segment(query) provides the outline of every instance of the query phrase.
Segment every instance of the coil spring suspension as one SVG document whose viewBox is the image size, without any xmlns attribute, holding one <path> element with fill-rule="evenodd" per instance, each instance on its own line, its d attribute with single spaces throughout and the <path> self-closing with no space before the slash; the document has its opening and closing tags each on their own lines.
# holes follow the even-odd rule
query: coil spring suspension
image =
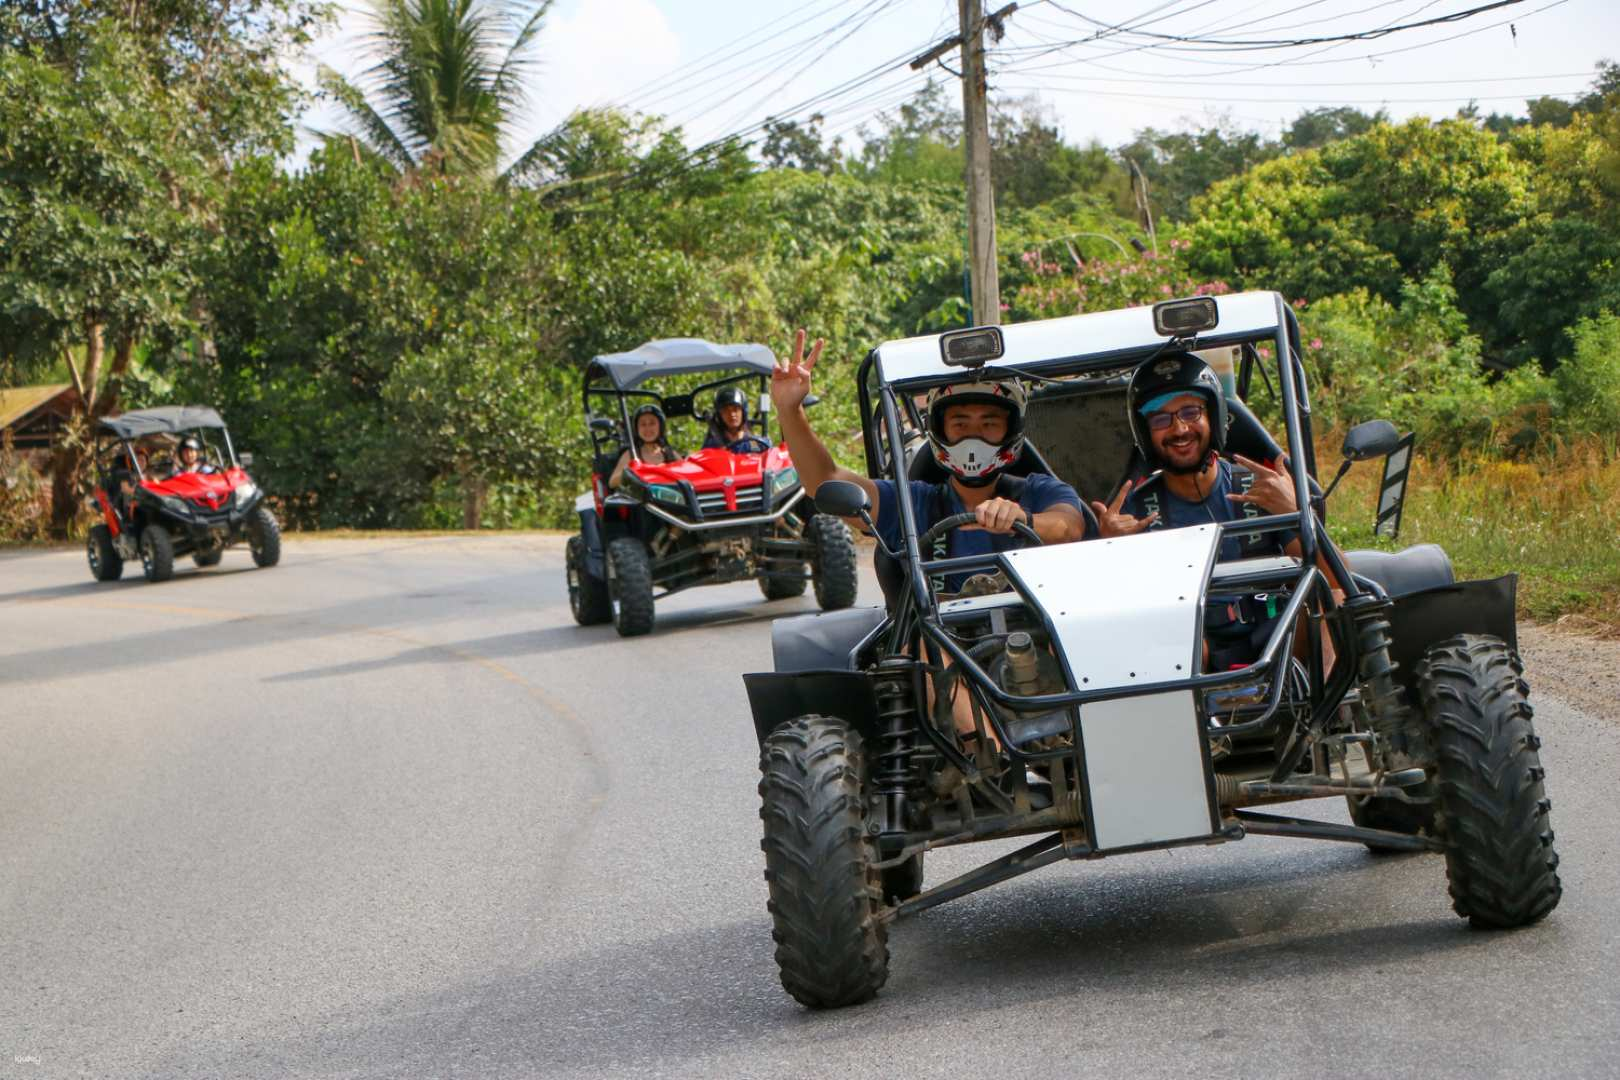
<svg viewBox="0 0 1620 1080">
<path fill-rule="evenodd" d="M 874 793 L 879 796 L 886 811 L 887 827 L 884 831 L 904 831 L 907 827 L 907 809 L 909 797 L 921 786 L 916 758 L 916 741 L 919 719 L 913 698 L 913 662 L 902 657 L 880 663 L 875 682 L 880 737 L 872 776 Z"/>
<path fill-rule="evenodd" d="M 1409 708 L 1394 674 L 1396 667 L 1390 655 L 1392 639 L 1388 615 L 1391 605 L 1389 601 L 1365 595 L 1349 603 L 1354 618 L 1357 647 L 1360 659 L 1359 673 L 1363 689 L 1363 701 L 1370 725 L 1386 748 L 1400 754 L 1410 754 L 1415 748 L 1409 745 L 1412 726 Z"/>
</svg>

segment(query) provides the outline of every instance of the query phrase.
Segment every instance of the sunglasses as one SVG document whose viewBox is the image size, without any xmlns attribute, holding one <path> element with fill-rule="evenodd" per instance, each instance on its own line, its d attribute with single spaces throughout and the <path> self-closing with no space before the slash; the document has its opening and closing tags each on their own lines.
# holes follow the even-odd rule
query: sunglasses
<svg viewBox="0 0 1620 1080">
<path fill-rule="evenodd" d="M 1170 428 L 1175 420 L 1180 419 L 1185 425 L 1192 426 L 1206 416 L 1206 406 L 1199 404 L 1189 404 L 1173 411 L 1161 411 L 1150 414 L 1146 419 L 1150 429 L 1154 431 L 1164 431 Z"/>
</svg>

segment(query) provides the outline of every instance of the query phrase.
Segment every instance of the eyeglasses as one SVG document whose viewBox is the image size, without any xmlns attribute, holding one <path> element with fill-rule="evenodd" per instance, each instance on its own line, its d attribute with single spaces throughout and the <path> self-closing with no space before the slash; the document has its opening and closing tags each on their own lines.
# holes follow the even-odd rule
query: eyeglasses
<svg viewBox="0 0 1620 1080">
<path fill-rule="evenodd" d="M 1152 413 L 1146 418 L 1149 428 L 1154 431 L 1167 431 L 1176 419 L 1191 427 L 1206 416 L 1206 407 L 1201 404 L 1189 404 L 1173 411 L 1161 411 Z"/>
</svg>

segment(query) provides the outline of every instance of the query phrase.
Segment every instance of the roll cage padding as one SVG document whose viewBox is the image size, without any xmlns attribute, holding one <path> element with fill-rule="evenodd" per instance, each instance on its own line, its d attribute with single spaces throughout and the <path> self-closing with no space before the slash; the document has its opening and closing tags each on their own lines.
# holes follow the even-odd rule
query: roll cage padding
<svg viewBox="0 0 1620 1080">
<path fill-rule="evenodd" d="M 879 607 L 855 607 L 830 612 L 812 613 L 776 619 L 772 624 L 772 645 L 774 668 L 777 673 L 831 669 L 853 669 L 852 650 L 886 619 L 886 611 Z"/>
</svg>

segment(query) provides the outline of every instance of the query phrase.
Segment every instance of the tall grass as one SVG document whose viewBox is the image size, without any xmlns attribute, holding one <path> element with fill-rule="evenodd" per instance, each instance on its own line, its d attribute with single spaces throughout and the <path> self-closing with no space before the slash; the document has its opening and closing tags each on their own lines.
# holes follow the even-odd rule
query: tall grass
<svg viewBox="0 0 1620 1080">
<path fill-rule="evenodd" d="M 1330 506 L 1330 531 L 1343 546 L 1397 548 L 1428 541 L 1442 545 L 1452 559 L 1459 579 L 1486 578 L 1518 571 L 1520 616 L 1541 622 L 1578 614 L 1608 633 L 1620 633 L 1620 444 L 1594 437 L 1513 460 L 1464 454 L 1454 459 L 1426 459 L 1420 447 L 1410 475 L 1400 539 L 1394 543 L 1371 536 L 1380 471 L 1374 463 L 1358 465 L 1335 493 Z M 1338 440 L 1324 440 L 1317 454 L 1327 475 L 1338 461 Z"/>
</svg>

